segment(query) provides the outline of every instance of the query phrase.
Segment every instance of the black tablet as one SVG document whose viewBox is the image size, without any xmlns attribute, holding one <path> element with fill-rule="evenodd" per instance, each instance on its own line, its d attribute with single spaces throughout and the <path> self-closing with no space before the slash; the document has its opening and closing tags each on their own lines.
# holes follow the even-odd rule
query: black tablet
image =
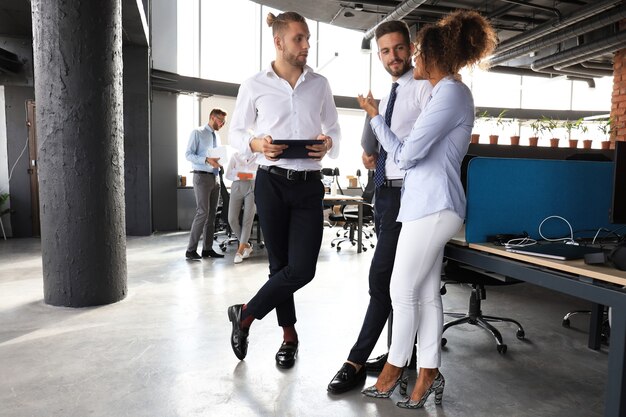
<svg viewBox="0 0 626 417">
<path fill-rule="evenodd" d="M 307 154 L 311 151 L 304 146 L 310 145 L 321 144 L 325 141 L 316 139 L 295 139 L 297 140 L 289 139 L 276 139 L 271 142 L 274 144 L 280 145 L 284 144 L 290 146 L 284 150 L 278 157 L 281 159 L 297 159 L 312 158 Z"/>
</svg>

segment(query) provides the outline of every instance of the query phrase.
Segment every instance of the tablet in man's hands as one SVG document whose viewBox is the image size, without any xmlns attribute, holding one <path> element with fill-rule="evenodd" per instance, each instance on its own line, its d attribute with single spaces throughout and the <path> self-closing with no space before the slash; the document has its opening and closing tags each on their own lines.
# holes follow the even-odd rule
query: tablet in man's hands
<svg viewBox="0 0 626 417">
<path fill-rule="evenodd" d="M 319 144 L 323 144 L 325 140 L 317 139 L 297 139 L 293 140 L 283 139 L 276 139 L 272 141 L 272 144 L 283 145 L 288 145 L 289 147 L 283 150 L 282 154 L 279 155 L 278 158 L 283 159 L 296 159 L 313 158 L 308 155 L 308 153 L 313 151 L 311 151 L 304 146 Z"/>
</svg>

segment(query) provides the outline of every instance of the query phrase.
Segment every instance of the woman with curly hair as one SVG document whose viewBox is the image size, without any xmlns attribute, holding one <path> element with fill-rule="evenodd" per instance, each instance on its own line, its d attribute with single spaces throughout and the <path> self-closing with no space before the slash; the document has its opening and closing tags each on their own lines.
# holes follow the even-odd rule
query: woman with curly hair
<svg viewBox="0 0 626 417">
<path fill-rule="evenodd" d="M 440 291 L 440 278 L 444 245 L 461 227 L 465 214 L 465 197 L 460 177 L 460 166 L 469 146 L 475 111 L 471 92 L 460 80 L 459 72 L 463 67 L 476 65 L 494 50 L 497 42 L 495 32 L 485 18 L 473 11 L 456 11 L 434 24 L 423 27 L 416 36 L 414 79 L 427 79 L 433 86 L 430 100 L 418 118 L 407 138 L 397 138 L 384 122 L 371 95 L 358 97 L 359 103 L 371 118 L 371 126 L 385 150 L 405 172 L 398 221 L 402 223 L 391 281 L 390 290 L 394 315 L 391 344 L 387 361 L 375 385 L 362 391 L 367 396 L 387 399 L 399 384 L 401 393 L 406 394 L 407 380 L 403 375 L 403 369 L 410 357 L 416 333 L 418 337 L 418 377 L 410 397 L 396 404 L 403 408 L 421 408 L 431 393 L 435 393 L 435 404 L 441 404 L 445 381 L 439 370 L 441 363 L 441 339 L 443 323 L 443 311 Z"/>
</svg>

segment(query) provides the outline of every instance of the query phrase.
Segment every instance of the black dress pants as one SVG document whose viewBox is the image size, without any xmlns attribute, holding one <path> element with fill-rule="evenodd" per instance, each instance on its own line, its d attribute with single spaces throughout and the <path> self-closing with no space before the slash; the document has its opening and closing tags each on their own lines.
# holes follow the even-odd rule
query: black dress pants
<svg viewBox="0 0 626 417">
<path fill-rule="evenodd" d="M 292 326 L 297 322 L 293 294 L 314 278 L 323 232 L 323 203 L 324 187 L 319 179 L 296 181 L 259 169 L 257 173 L 255 188 L 255 198 L 260 224 L 268 254 L 270 271 L 268 280 L 247 304 L 247 309 L 255 319 L 261 319 L 275 308 L 279 326 Z"/>
<path fill-rule="evenodd" d="M 376 190 L 375 201 L 375 224 L 377 235 L 377 243 L 369 271 L 369 289 L 370 299 L 366 313 L 359 336 L 348 357 L 349 361 L 359 364 L 364 364 L 372 352 L 380 336 L 392 309 L 390 294 L 390 280 L 393 269 L 398 238 L 401 230 L 401 223 L 396 222 L 400 206 L 401 188 L 397 187 L 381 187 Z"/>
</svg>

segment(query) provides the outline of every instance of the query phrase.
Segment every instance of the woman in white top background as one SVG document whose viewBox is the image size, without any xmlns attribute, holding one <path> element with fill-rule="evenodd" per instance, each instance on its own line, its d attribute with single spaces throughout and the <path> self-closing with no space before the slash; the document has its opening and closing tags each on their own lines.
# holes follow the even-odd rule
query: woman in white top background
<svg viewBox="0 0 626 417">
<path fill-rule="evenodd" d="M 231 157 L 226 172 L 226 179 L 232 181 L 230 192 L 230 196 L 228 214 L 228 222 L 233 232 L 238 239 L 239 243 L 238 250 L 234 258 L 234 263 L 239 264 L 245 259 L 249 257 L 253 250 L 249 241 L 256 211 L 254 195 L 254 181 L 258 164 L 255 163 L 256 154 L 245 156 L 235 152 Z M 243 214 L 240 213 L 243 205 Z"/>
<path fill-rule="evenodd" d="M 423 27 L 416 36 L 416 43 L 414 78 L 428 80 L 433 86 L 430 100 L 416 121 L 408 137 L 403 142 L 387 127 L 372 96 L 358 96 L 359 103 L 372 119 L 371 126 L 383 147 L 405 173 L 398 221 L 402 223 L 391 281 L 390 290 L 394 315 L 391 344 L 387 361 L 374 386 L 365 389 L 363 393 L 370 397 L 388 398 L 398 385 L 406 390 L 406 380 L 403 376 L 403 369 L 411 355 L 415 336 L 418 335 L 418 377 L 410 398 L 396 404 L 403 408 L 421 408 L 430 394 L 434 392 L 436 405 L 441 403 L 445 381 L 439 370 L 441 363 L 441 338 L 443 322 L 443 311 L 440 292 L 440 278 L 444 245 L 461 227 L 465 214 L 465 197 L 460 177 L 460 166 L 469 146 L 475 111 L 471 90 L 460 81 L 459 71 L 463 67 L 476 64 L 491 53 L 496 45 L 496 34 L 487 21 L 475 11 L 456 11 L 434 24 Z"/>
</svg>

